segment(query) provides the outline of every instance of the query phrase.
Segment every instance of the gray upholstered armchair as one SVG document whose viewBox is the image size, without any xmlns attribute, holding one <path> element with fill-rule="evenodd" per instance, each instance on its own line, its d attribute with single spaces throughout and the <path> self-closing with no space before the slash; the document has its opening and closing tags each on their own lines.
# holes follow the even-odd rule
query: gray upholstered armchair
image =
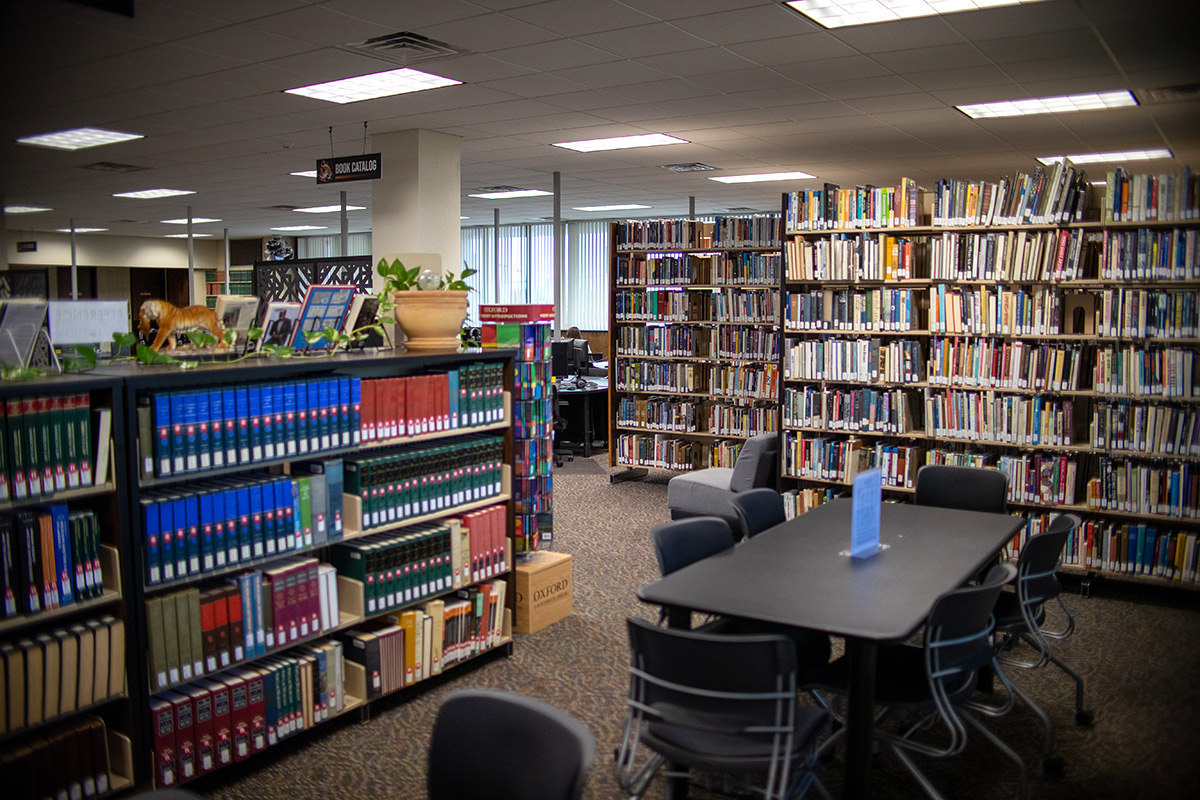
<svg viewBox="0 0 1200 800">
<path fill-rule="evenodd" d="M 667 503 L 673 519 L 703 515 L 717 516 L 726 520 L 735 532 L 742 530 L 735 510 L 729 501 L 736 493 L 755 488 L 775 486 L 779 443 L 778 434 L 768 433 L 752 437 L 745 442 L 733 467 L 716 467 L 699 470 L 674 477 L 669 481 Z"/>
</svg>

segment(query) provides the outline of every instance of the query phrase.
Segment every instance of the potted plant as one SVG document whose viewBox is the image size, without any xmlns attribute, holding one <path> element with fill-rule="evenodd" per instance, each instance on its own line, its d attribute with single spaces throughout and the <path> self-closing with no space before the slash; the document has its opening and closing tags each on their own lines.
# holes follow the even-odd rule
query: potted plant
<svg viewBox="0 0 1200 800">
<path fill-rule="evenodd" d="M 465 266 L 461 274 L 448 273 L 441 275 L 420 267 L 408 268 L 397 258 L 390 263 L 381 258 L 376 268 L 384 283 L 381 293 L 380 312 L 393 310 L 397 325 L 406 335 L 405 346 L 410 349 L 458 348 L 460 330 L 467 313 L 469 287 L 464 280 L 477 272 Z"/>
</svg>

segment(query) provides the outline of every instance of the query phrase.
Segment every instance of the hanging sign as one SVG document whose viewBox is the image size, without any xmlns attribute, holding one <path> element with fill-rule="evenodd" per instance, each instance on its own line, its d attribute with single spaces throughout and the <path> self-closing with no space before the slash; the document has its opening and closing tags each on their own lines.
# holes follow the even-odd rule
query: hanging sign
<svg viewBox="0 0 1200 800">
<path fill-rule="evenodd" d="M 353 181 L 378 179 L 382 177 L 381 169 L 382 161 L 380 153 L 321 159 L 316 160 L 316 180 L 318 184 L 327 184 Z"/>
</svg>

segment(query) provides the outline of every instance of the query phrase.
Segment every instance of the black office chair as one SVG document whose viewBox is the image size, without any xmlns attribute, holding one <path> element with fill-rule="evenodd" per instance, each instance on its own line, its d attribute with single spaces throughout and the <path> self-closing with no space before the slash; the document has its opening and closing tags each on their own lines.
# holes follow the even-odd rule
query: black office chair
<svg viewBox="0 0 1200 800">
<path fill-rule="evenodd" d="M 898 644 L 880 647 L 877 654 L 875 701 L 887 709 L 877 717 L 874 738 L 896 756 L 932 798 L 942 797 L 912 760 L 906 750 L 936 757 L 952 756 L 962 752 L 968 739 L 964 722 L 972 726 L 1019 767 L 1019 797 L 1026 798 L 1026 768 L 1020 757 L 975 718 L 968 709 L 994 716 L 1011 710 L 1016 692 L 996 661 L 993 643 L 994 623 L 991 612 L 1004 585 L 1018 573 L 1013 564 L 994 565 L 982 583 L 946 593 L 935 603 L 927 620 L 923 645 Z M 990 666 L 1009 692 L 1009 701 L 1000 709 L 971 702 L 981 668 Z M 848 690 L 850 665 L 847 657 L 839 658 L 817 675 L 811 687 L 844 695 Z M 881 725 L 890 714 L 905 710 L 918 712 L 915 722 L 906 723 L 899 733 L 891 733 Z M 938 721 L 948 735 L 948 741 L 939 745 L 915 739 L 917 733 Z M 822 751 L 828 750 L 844 731 L 844 727 L 822 745 Z"/>
<path fill-rule="evenodd" d="M 427 788 L 429 800 L 460 800 L 485 797 L 491 800 L 578 800 L 594 756 L 594 737 L 582 723 L 559 709 L 538 700 L 498 690 L 463 689 L 454 693 L 440 707 L 434 725 L 428 760 Z"/>
<path fill-rule="evenodd" d="M 717 773 L 721 792 L 751 792 L 769 800 L 801 797 L 812 784 L 824 798 L 829 796 L 813 772 L 817 741 L 827 728 L 829 713 L 822 709 L 798 707 L 795 651 L 791 642 L 779 635 L 727 635 L 658 627 L 631 617 L 627 622 L 631 648 L 630 687 L 627 714 L 617 758 L 617 782 L 635 800 L 642 798 L 652 780 L 666 762 L 684 771 L 665 770 L 667 777 L 692 777 L 691 770 L 710 775 Z"/>
<path fill-rule="evenodd" d="M 1052 632 L 1063 638 L 1074 631 L 1074 620 L 1061 600 L 1061 586 L 1056 575 L 1063 550 L 1068 537 L 1080 524 L 1080 517 L 1070 514 L 1062 514 L 1053 519 L 1046 531 L 1032 537 L 1022 546 L 1016 569 L 1015 591 L 1005 591 L 999 595 L 994 612 L 997 630 L 1001 635 L 998 645 L 999 660 L 1005 665 L 1034 669 L 1053 663 L 1075 682 L 1076 723 L 1084 726 L 1092 724 L 1094 716 L 1092 710 L 1084 708 L 1084 688 L 1082 678 L 1052 652 L 1048 640 L 1051 636 L 1041 628 L 1046 618 L 1045 604 L 1056 598 L 1068 621 L 1065 630 Z M 1064 760 L 1053 753 L 1053 738 L 1050 720 L 1043 710 L 1022 695 L 1026 702 L 1042 721 L 1045 729 L 1043 764 L 1045 771 L 1053 773 L 1061 771 Z M 1012 656 L 1011 649 L 1019 641 L 1023 641 L 1035 650 L 1035 657 L 1030 660 L 1022 660 Z"/>
<path fill-rule="evenodd" d="M 564 460 L 573 462 L 574 456 L 574 449 L 571 445 L 559 442 L 567 429 L 567 422 L 561 411 L 562 402 L 557 384 L 551 384 L 552 400 L 553 438 L 554 442 L 553 453 L 555 467 L 562 467 Z"/>
<path fill-rule="evenodd" d="M 778 492 L 771 488 L 757 488 L 735 494 L 729 500 L 739 521 L 742 535 L 749 538 L 769 528 L 782 523 L 786 520 L 783 498 Z"/>
<path fill-rule="evenodd" d="M 650 533 L 661 575 L 665 576 L 694 562 L 734 546 L 735 540 L 728 523 L 719 517 L 701 516 L 674 521 L 653 528 Z"/>
<path fill-rule="evenodd" d="M 1007 513 L 1007 474 L 996 469 L 942 465 L 925 465 L 918 470 L 915 488 L 915 504 L 963 510 L 999 513 Z"/>
</svg>

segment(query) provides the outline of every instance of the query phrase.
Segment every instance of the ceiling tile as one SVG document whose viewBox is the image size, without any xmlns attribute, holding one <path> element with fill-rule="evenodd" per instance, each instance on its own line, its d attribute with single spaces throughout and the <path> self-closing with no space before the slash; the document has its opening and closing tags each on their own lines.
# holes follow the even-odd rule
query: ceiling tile
<svg viewBox="0 0 1200 800">
<path fill-rule="evenodd" d="M 968 44 L 955 44 L 951 45 L 898 50 L 876 54 L 872 57 L 879 63 L 898 73 L 918 72 L 928 70 L 955 70 L 966 67 L 974 67 L 989 64 L 988 59 L 973 46 Z"/>
<path fill-rule="evenodd" d="M 679 79 L 666 79 L 663 80 L 624 86 L 610 87 L 610 91 L 636 101 L 653 103 L 665 100 L 703 96 L 706 92 L 695 84 Z"/>
<path fill-rule="evenodd" d="M 902 76 L 912 85 L 927 92 L 932 91 L 977 86 L 992 86 L 1003 83 L 1008 79 L 1018 80 L 1015 76 L 1008 75 L 995 66 L 985 65 L 984 66 L 966 67 L 953 70 L 939 70 L 908 72 Z"/>
<path fill-rule="evenodd" d="M 1030 33 L 1014 37 L 981 40 L 975 43 L 979 51 L 996 63 L 1001 64 L 1042 59 L 1049 57 L 1068 57 L 1093 55 L 1104 51 L 1104 46 L 1091 28 L 1083 29 Z"/>
<path fill-rule="evenodd" d="M 813 88 L 836 99 L 851 99 L 856 98 L 884 96 L 899 93 L 910 93 L 916 88 L 926 88 L 917 86 L 897 76 L 884 76 L 868 79 L 843 80 L 813 84 Z"/>
<path fill-rule="evenodd" d="M 508 62 L 544 71 L 551 71 L 591 65 L 615 60 L 616 56 L 599 49 L 568 40 L 556 40 L 514 48 L 498 50 L 491 53 L 495 58 Z"/>
<path fill-rule="evenodd" d="M 599 32 L 635 26 L 653 22 L 654 18 L 615 0 L 589 0 L 585 3 L 580 3 L 576 0 L 554 0 L 534 6 L 511 10 L 509 15 L 565 36 L 576 37 Z"/>
<path fill-rule="evenodd" d="M 870 54 L 901 50 L 952 45 L 964 42 L 964 37 L 945 22 L 946 17 L 925 17 L 897 21 L 884 24 L 844 27 L 831 32 L 830 36 L 861 53 Z"/>
<path fill-rule="evenodd" d="M 761 0 L 689 0 L 685 3 L 681 3 L 677 0 L 622 0 L 625 4 L 659 19 L 668 20 L 726 11 L 737 8 L 744 8 L 763 4 Z"/>
<path fill-rule="evenodd" d="M 697 76 L 690 79 L 708 90 L 726 94 L 741 93 L 757 90 L 761 91 L 782 89 L 796 87 L 796 82 L 771 69 L 756 67 L 758 68 L 717 72 Z"/>
<path fill-rule="evenodd" d="M 573 81 L 550 75 L 539 73 L 481 82 L 479 85 L 523 97 L 543 97 L 551 95 L 560 95 L 587 89 L 586 85 Z"/>
<path fill-rule="evenodd" d="M 994 8 L 971 12 L 948 14 L 940 17 L 945 23 L 971 40 L 982 40 L 1020 36 L 1032 31 L 1058 31 L 1088 27 L 1088 18 L 1076 3 L 1052 2 L 1037 2 L 1031 4 Z"/>
<path fill-rule="evenodd" d="M 711 47 L 703 49 L 656 55 L 635 59 L 639 63 L 667 74 L 677 76 L 693 76 L 729 70 L 741 70 L 753 66 L 753 62 L 723 48 Z"/>
<path fill-rule="evenodd" d="M 555 95 L 543 98 L 544 101 L 575 110 L 588 110 L 603 109 L 627 104 L 627 99 L 611 92 L 597 89 L 589 89 L 590 90 Z"/>
<path fill-rule="evenodd" d="M 258 17 L 245 23 L 249 28 L 326 46 L 333 46 L 355 42 L 394 32 L 390 27 L 340 14 L 323 6 L 313 4 L 300 7 L 263 17 Z"/>
<path fill-rule="evenodd" d="M 594 87 L 611 89 L 616 86 L 664 80 L 669 77 L 662 72 L 631 61 L 614 61 L 586 67 L 556 71 L 554 74 L 560 77 Z"/>
<path fill-rule="evenodd" d="M 944 109 L 946 104 L 929 94 L 921 93 L 908 93 L 847 100 L 846 104 L 858 110 L 868 114 L 877 115 L 883 113 L 903 110 L 910 113 L 923 116 L 931 109 Z"/>
<path fill-rule="evenodd" d="M 658 53 L 668 53 L 707 47 L 709 43 L 682 30 L 673 24 L 663 23 L 656 23 L 578 37 L 578 41 L 627 58 L 633 58 Z"/>
<path fill-rule="evenodd" d="M 727 49 L 755 62 L 767 66 L 852 56 L 857 54 L 855 50 L 827 33 L 823 31 L 769 39 L 741 44 L 728 45 Z"/>
<path fill-rule="evenodd" d="M 891 70 L 869 57 L 855 56 L 825 59 L 788 64 L 775 65 L 774 69 L 794 80 L 807 85 L 812 86 L 832 81 L 858 80 L 878 77 L 891 74 Z"/>
<path fill-rule="evenodd" d="M 675 24 L 682 29 L 716 44 L 732 44 L 806 33 L 813 31 L 813 23 L 792 11 L 781 3 L 773 2 L 743 9 L 729 10 L 719 13 L 693 16 L 676 20 Z"/>
<path fill-rule="evenodd" d="M 553 32 L 503 14 L 493 13 L 435 25 L 419 25 L 414 31 L 422 35 L 477 52 L 489 52 L 501 47 L 513 47 L 533 44 L 559 38 Z"/>
</svg>

